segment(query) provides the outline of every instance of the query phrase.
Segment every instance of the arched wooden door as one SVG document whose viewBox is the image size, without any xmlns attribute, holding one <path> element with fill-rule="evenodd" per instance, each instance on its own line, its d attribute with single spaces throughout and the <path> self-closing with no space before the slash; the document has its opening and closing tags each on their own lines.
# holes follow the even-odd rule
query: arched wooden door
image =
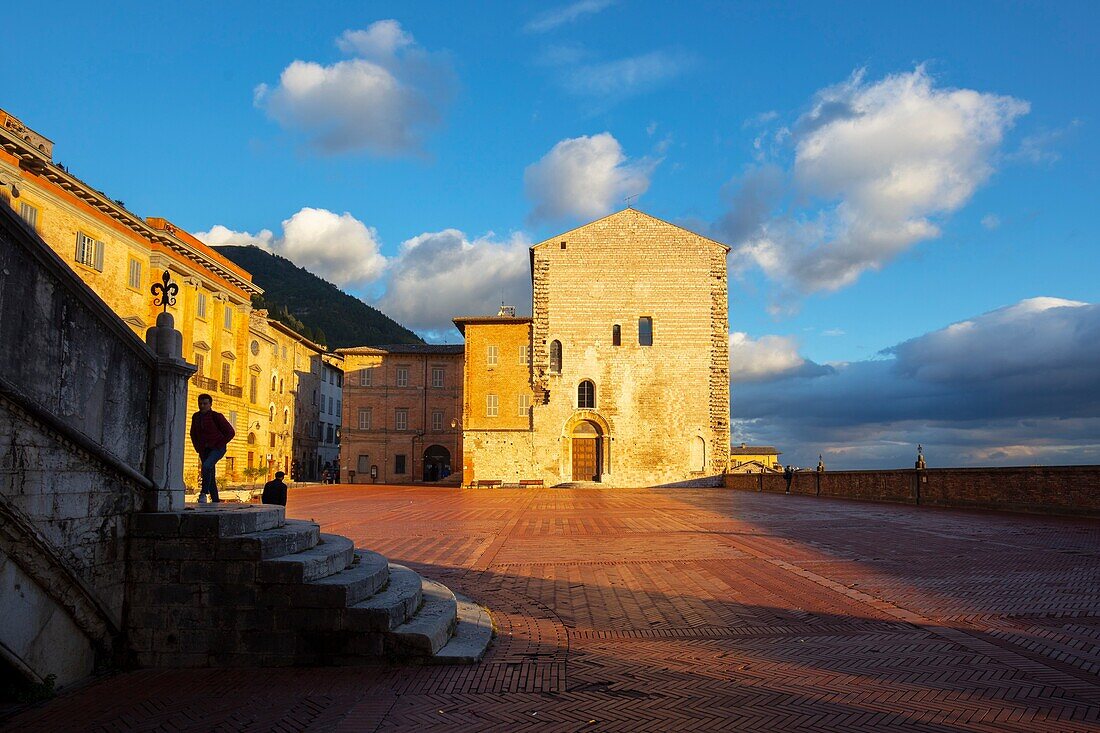
<svg viewBox="0 0 1100 733">
<path fill-rule="evenodd" d="M 578 424 L 572 431 L 572 481 L 599 481 L 602 462 L 600 432 L 595 424 L 585 421 Z"/>
</svg>

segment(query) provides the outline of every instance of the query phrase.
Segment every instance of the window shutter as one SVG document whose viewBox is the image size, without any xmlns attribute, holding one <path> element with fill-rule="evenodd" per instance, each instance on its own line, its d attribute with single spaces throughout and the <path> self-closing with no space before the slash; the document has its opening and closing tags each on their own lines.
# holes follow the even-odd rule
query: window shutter
<svg viewBox="0 0 1100 733">
<path fill-rule="evenodd" d="M 95 269 L 101 272 L 103 271 L 104 249 L 104 242 L 96 240 L 94 244 L 95 248 Z"/>
<path fill-rule="evenodd" d="M 78 262 L 83 262 L 82 254 L 83 246 L 83 236 L 79 231 L 76 236 L 75 255 L 75 260 Z"/>
</svg>

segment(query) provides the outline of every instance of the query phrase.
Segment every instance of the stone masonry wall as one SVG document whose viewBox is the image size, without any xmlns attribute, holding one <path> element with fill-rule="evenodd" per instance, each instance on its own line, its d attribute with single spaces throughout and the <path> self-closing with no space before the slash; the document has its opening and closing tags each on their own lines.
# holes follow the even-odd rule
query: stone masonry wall
<svg viewBox="0 0 1100 733">
<path fill-rule="evenodd" d="M 122 625 L 128 517 L 141 503 L 141 488 L 132 474 L 146 474 L 154 358 L 145 346 L 73 272 L 5 207 L 0 209 L 0 496 L 5 532 L 0 539 L 0 553 L 16 559 L 85 633 L 95 635 Z M 70 428 L 84 443 L 75 442 L 52 426 L 51 419 Z M 92 643 L 106 650 L 113 640 L 94 637 Z M 4 592 L 5 603 L 18 601 L 17 594 Z M 73 638 L 73 649 L 85 643 Z"/>
<path fill-rule="evenodd" d="M 583 379 L 592 380 L 596 389 L 595 412 L 611 432 L 604 444 L 603 481 L 614 486 L 647 486 L 721 479 L 728 461 L 729 420 L 728 339 L 724 246 L 630 208 L 534 246 L 533 344 L 536 385 L 549 391 L 548 404 L 533 407 L 537 475 L 550 485 L 572 480 L 570 422 L 577 415 L 577 387 Z M 549 345 L 555 339 L 563 344 L 563 363 L 560 375 L 548 371 Z M 653 346 L 639 344 L 639 317 L 653 318 Z M 615 324 L 621 326 L 621 346 L 611 343 Z M 693 450 L 692 443 L 701 440 L 706 450 Z"/>
<path fill-rule="evenodd" d="M 916 470 L 798 472 L 793 477 L 791 493 L 837 498 L 845 498 L 959 508 L 969 508 L 1100 517 L 1100 466 L 1047 466 L 1042 467 L 970 468 L 952 468 Z M 732 489 L 783 493 L 786 486 L 783 474 L 731 474 L 725 476 L 725 486 Z"/>
</svg>

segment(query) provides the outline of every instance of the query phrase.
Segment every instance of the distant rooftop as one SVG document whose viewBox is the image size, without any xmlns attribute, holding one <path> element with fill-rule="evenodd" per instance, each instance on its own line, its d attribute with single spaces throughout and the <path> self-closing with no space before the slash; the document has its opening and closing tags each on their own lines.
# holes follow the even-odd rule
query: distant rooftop
<svg viewBox="0 0 1100 733">
<path fill-rule="evenodd" d="M 475 324 L 509 324 L 528 323 L 532 322 L 532 317 L 517 317 L 513 315 L 497 315 L 495 316 L 463 316 L 452 319 L 459 331 L 464 334 L 466 325 Z"/>
<path fill-rule="evenodd" d="M 367 346 L 351 347 L 338 349 L 334 352 L 341 355 L 351 354 L 356 355 L 387 354 L 464 354 L 464 345 L 460 344 L 455 345 L 425 344 L 390 344 L 388 345 Z"/>
<path fill-rule="evenodd" d="M 779 455 L 782 453 L 772 446 L 749 446 L 743 443 L 738 446 L 731 446 L 730 451 L 730 455 Z"/>
</svg>

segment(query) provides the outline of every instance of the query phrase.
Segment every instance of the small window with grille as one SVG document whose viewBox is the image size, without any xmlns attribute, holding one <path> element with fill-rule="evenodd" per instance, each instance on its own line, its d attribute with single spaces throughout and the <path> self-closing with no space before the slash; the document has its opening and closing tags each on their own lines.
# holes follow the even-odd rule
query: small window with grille
<svg viewBox="0 0 1100 733">
<path fill-rule="evenodd" d="M 578 399 L 577 406 L 581 409 L 595 409 L 595 390 L 594 383 L 589 380 L 583 380 L 578 387 Z"/>
</svg>

